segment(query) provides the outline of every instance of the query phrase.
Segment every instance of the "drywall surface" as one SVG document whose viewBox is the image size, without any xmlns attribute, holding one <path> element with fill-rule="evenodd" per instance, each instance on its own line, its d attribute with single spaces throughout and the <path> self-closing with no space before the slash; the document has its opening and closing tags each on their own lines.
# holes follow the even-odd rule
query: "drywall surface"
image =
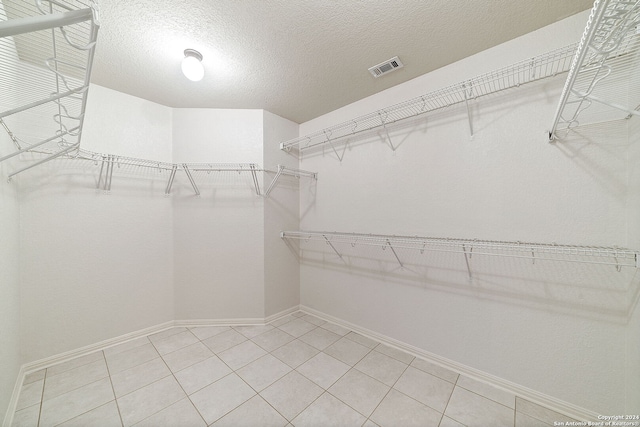
<svg viewBox="0 0 640 427">
<path fill-rule="evenodd" d="M 152 160 L 168 162 L 172 162 L 172 117 L 173 109 L 168 107 L 110 89 L 91 83 L 87 100 L 86 114 L 87 119 L 84 123 L 82 145 L 83 149 L 105 154 L 112 154 L 130 157 L 137 157 Z"/>
<path fill-rule="evenodd" d="M 23 362 L 30 362 L 171 320 L 174 316 L 173 287 L 173 217 L 171 200 L 162 196 L 167 180 L 162 174 L 115 166 L 111 194 L 96 189 L 100 167 L 90 162 L 67 160 L 56 160 L 21 174 L 20 238 L 21 242 L 21 329 Z M 151 142 L 142 140 L 141 135 L 158 135 L 158 123 L 171 118 L 171 110 L 93 85 L 90 92 L 82 146 L 110 153 L 123 149 L 119 154 L 135 157 L 150 158 L 150 150 L 162 160 L 170 158 L 171 147 L 166 136 L 153 141 L 157 148 L 151 149 Z M 126 112 L 127 119 L 115 125 L 111 119 L 118 109 Z M 149 119 L 150 112 L 157 116 Z"/>
<path fill-rule="evenodd" d="M 264 202 L 264 222 L 265 316 L 269 316 L 275 314 L 299 304 L 299 263 L 296 251 L 283 244 L 280 238 L 280 232 L 286 230 L 297 230 L 299 226 L 299 183 L 300 179 L 309 181 L 309 178 L 298 178 L 290 176 L 281 175 Z M 279 150 L 279 142 L 297 137 L 299 125 L 268 112 L 264 111 L 263 127 L 264 131 L 264 166 L 271 171 L 265 173 L 265 190 L 275 177 L 278 164 L 290 168 L 297 169 L 298 163 L 297 158 Z"/>
<path fill-rule="evenodd" d="M 19 275 L 19 254 L 20 250 L 19 237 L 19 198 L 16 179 L 10 183 L 5 179 L 0 179 L 0 237 L 0 290 L 0 353 L 0 420 L 3 418 L 11 397 L 21 363 L 20 352 L 20 298 Z M 0 135 L 0 156 L 16 150 L 3 129 Z M 12 161 L 0 163 L 0 176 L 5 177 L 12 168 Z"/>
<path fill-rule="evenodd" d="M 636 414 L 640 412 L 640 386 L 637 380 L 640 376 L 640 308 L 639 304 L 640 294 L 640 277 L 636 277 L 629 291 L 629 297 L 630 305 L 626 344 L 627 358 L 627 397 L 626 414 Z M 630 142 L 627 161 L 629 177 L 629 187 L 627 213 L 628 225 L 628 247 L 640 250 L 640 118 L 634 116 L 629 121 L 629 132 Z"/>
<path fill-rule="evenodd" d="M 593 129 L 561 143 L 549 144 L 546 137 L 565 78 L 561 76 L 470 102 L 474 138 L 470 138 L 465 105 L 388 127 L 394 153 L 382 129 L 335 145 L 344 158 L 341 162 L 331 148 L 305 152 L 300 168 L 319 172 L 316 188 L 301 188 L 301 230 L 315 230 L 588 245 L 624 246 L 627 242 L 626 213 L 628 189 L 626 167 L 628 140 L 626 129 Z M 304 246 L 301 273 L 301 304 L 416 346 L 434 354 L 502 378 L 575 405 L 607 414 L 624 412 L 626 379 L 624 345 L 628 333 L 629 287 L 635 270 L 627 268 L 618 273 L 615 267 L 487 257 L 474 253 L 468 270 L 462 254 L 397 250 L 403 269 L 388 248 L 344 245 L 343 262 L 326 245 Z M 300 126 L 301 136 L 350 119 L 579 40 L 588 15 L 580 14 L 360 101 Z"/>
<path fill-rule="evenodd" d="M 196 196 L 188 180 L 177 178 L 172 191 L 174 241 L 176 318 L 181 320 L 196 319 L 264 318 L 264 236 L 263 199 L 256 194 L 250 172 L 193 173 L 202 196 Z M 175 162 L 262 163 L 263 110 L 232 110 L 176 109 L 173 113 L 173 150 Z"/>
</svg>

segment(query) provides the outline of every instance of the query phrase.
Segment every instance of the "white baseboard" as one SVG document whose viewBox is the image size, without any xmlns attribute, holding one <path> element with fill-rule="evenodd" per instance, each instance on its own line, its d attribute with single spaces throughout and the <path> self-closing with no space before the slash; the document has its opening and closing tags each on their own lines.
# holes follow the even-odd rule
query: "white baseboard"
<svg viewBox="0 0 640 427">
<path fill-rule="evenodd" d="M 334 323 L 382 343 L 406 352 L 448 369 L 509 392 L 521 398 L 540 405 L 551 410 L 580 421 L 598 421 L 598 413 L 561 400 L 482 371 L 437 355 L 411 345 L 332 316 L 300 304 L 300 310 L 313 315 L 329 322 Z"/>
<path fill-rule="evenodd" d="M 5 414 L 2 426 L 5 427 L 10 427 L 13 421 L 13 417 L 16 410 L 21 388 L 26 374 L 25 372 L 24 365 L 20 367 L 14 387 L 12 395 L 7 408 L 7 412 Z"/>
</svg>

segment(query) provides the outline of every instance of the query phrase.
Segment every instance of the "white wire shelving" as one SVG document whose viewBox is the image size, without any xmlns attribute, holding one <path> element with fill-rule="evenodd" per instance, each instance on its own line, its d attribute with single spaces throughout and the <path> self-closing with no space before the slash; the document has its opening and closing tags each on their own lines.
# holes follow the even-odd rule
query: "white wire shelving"
<svg viewBox="0 0 640 427">
<path fill-rule="evenodd" d="M 6 131 L 17 150 L 0 158 L 0 162 L 27 152 L 34 152 L 45 156 L 33 163 L 15 171 L 12 175 L 16 174 L 59 157 L 75 153 L 79 150 L 90 78 L 99 25 L 98 9 L 94 0 L 35 0 L 31 2 L 20 0 L 4 0 L 0 6 L 0 124 Z"/>
<path fill-rule="evenodd" d="M 387 134 L 387 139 L 390 140 L 386 126 L 396 122 L 464 103 L 469 107 L 468 102 L 475 99 L 546 78 L 555 76 L 569 70 L 577 45 L 573 44 L 464 81 L 373 112 L 303 136 L 280 143 L 280 148 L 287 151 L 296 148 L 301 151 L 328 144 L 334 149 L 332 143 L 340 139 L 379 128 L 384 129 Z M 473 134 L 473 128 L 469 115 L 469 123 L 471 134 Z"/>
<path fill-rule="evenodd" d="M 573 59 L 567 78 L 549 133 L 550 140 L 565 138 L 570 130 L 584 124 L 628 118 L 640 114 L 640 82 L 637 76 L 640 69 L 640 0 L 596 0 L 592 9 L 585 29 Z"/>
<path fill-rule="evenodd" d="M 72 156 L 67 156 L 67 160 L 91 162 L 99 168 L 98 177 L 96 188 L 111 192 L 114 172 L 126 166 L 130 169 L 142 171 L 167 173 L 165 195 L 170 195 L 177 175 L 182 175 L 187 178 L 196 196 L 201 196 L 197 174 L 225 173 L 250 174 L 253 188 L 257 196 L 267 197 L 277 184 L 279 177 L 283 175 L 293 176 L 297 178 L 306 177 L 312 179 L 317 179 L 317 173 L 284 167 L 279 165 L 277 172 L 261 168 L 257 163 L 173 163 L 136 158 L 111 154 L 98 153 L 82 149 Z M 266 172 L 276 174 L 269 186 L 267 191 L 263 194 L 260 187 L 260 181 L 258 173 Z"/>
<path fill-rule="evenodd" d="M 581 246 L 538 243 L 483 240 L 471 239 L 446 238 L 349 233 L 337 232 L 298 231 L 282 231 L 281 238 L 305 242 L 314 241 L 324 242 L 339 258 L 344 259 L 340 249 L 340 245 L 359 246 L 375 246 L 390 250 L 400 267 L 405 266 L 397 250 L 402 249 L 414 250 L 423 253 L 427 251 L 459 253 L 464 255 L 467 267 L 471 276 L 469 261 L 471 256 L 478 255 L 527 259 L 532 261 L 543 260 L 615 266 L 618 271 L 625 267 L 636 268 L 640 267 L 638 259 L 639 251 L 615 247 Z"/>
</svg>

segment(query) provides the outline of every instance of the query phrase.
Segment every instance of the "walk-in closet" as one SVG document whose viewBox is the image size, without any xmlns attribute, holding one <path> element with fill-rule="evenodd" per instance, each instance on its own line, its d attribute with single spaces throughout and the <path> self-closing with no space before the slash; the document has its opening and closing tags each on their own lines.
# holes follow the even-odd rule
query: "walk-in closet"
<svg viewBox="0 0 640 427">
<path fill-rule="evenodd" d="M 263 0 L 124 1 L 120 0 L 0 0 L 0 421 L 4 427 L 205 427 L 209 426 L 514 427 L 589 425 L 640 425 L 640 0 L 325 1 Z"/>
</svg>

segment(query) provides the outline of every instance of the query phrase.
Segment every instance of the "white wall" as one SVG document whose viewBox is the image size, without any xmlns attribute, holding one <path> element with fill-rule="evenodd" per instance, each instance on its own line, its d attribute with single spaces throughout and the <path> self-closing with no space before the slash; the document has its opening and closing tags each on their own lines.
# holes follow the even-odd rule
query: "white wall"
<svg viewBox="0 0 640 427">
<path fill-rule="evenodd" d="M 280 232 L 286 230 L 297 230 L 299 226 L 299 179 L 294 177 L 281 175 L 264 204 L 264 233 L 263 240 L 265 265 L 265 316 L 269 316 L 298 305 L 300 289 L 299 280 L 299 264 L 297 253 L 281 243 Z M 276 172 L 278 164 L 291 168 L 297 169 L 298 163 L 297 158 L 279 150 L 279 142 L 295 138 L 298 133 L 298 124 L 290 121 L 268 112 L 264 110 L 264 167 Z M 263 193 L 275 177 L 275 172 L 265 173 L 266 178 Z"/>
<path fill-rule="evenodd" d="M 4 414 L 12 394 L 19 368 L 21 364 L 20 351 L 20 299 L 19 276 L 19 255 L 20 251 L 19 236 L 19 199 L 16 181 L 8 183 L 6 179 L 0 179 L 0 237 L 0 291 L 0 354 L 0 414 Z M 0 157 L 15 151 L 15 147 L 3 130 L 0 134 Z M 0 164 L 0 175 L 5 178 L 12 168 L 12 161 L 6 161 Z"/>
<path fill-rule="evenodd" d="M 470 139 L 465 107 L 454 108 L 389 129 L 394 143 L 400 146 L 394 154 L 382 140 L 382 131 L 351 140 L 340 163 L 330 148 L 305 154 L 300 168 L 320 172 L 317 188 L 301 188 L 301 229 L 310 230 L 397 234 L 592 245 L 626 245 L 626 210 L 627 197 L 626 152 L 629 144 L 625 129 L 605 133 L 598 129 L 560 144 L 547 144 L 545 131 L 549 128 L 564 81 L 564 76 L 471 102 L 474 137 Z M 473 277 L 470 281 L 462 254 L 428 254 L 422 258 L 405 251 L 399 252 L 409 269 L 401 270 L 392 255 L 377 248 L 349 251 L 346 266 L 325 245 L 305 247 L 304 257 L 301 269 L 301 303 L 313 308 L 444 357 L 591 410 L 612 413 L 625 412 L 625 353 L 610 350 L 627 338 L 628 289 L 633 273 L 629 268 L 618 274 L 613 267 L 568 266 L 562 263 L 483 258 L 475 255 L 471 263 Z M 588 16 L 584 13 L 468 58 L 300 125 L 301 136 L 471 77 L 577 41 Z"/>
<path fill-rule="evenodd" d="M 640 277 L 630 286 L 629 295 L 629 310 L 626 342 L 627 362 L 627 396 L 626 413 L 640 413 L 640 387 L 636 379 L 640 377 L 640 308 L 638 304 L 640 296 Z M 627 246 L 636 249 L 640 249 L 640 118 L 634 116 L 629 122 L 630 145 L 627 159 L 629 186 L 627 214 L 628 224 L 628 241 Z"/>
<path fill-rule="evenodd" d="M 264 206 L 263 199 L 255 194 L 250 173 L 197 173 L 194 177 L 202 194 L 197 198 L 188 181 L 183 177 L 175 183 L 172 197 L 174 217 L 175 291 L 176 318 L 181 320 L 196 319 L 264 318 L 264 248 L 263 244 L 264 224 L 263 214 Z M 173 150 L 175 162 L 252 163 L 262 164 L 263 112 L 258 110 L 175 109 L 173 117 Z"/>
<path fill-rule="evenodd" d="M 19 176 L 21 184 L 20 239 L 21 243 L 21 316 L 22 362 L 30 362 L 171 320 L 174 316 L 173 287 L 173 218 L 170 199 L 162 197 L 167 176 L 143 172 L 123 166 L 115 169 L 111 195 L 96 189 L 99 165 L 72 161 L 57 160 L 23 173 Z M 150 150 L 162 160 L 171 158 L 170 131 L 171 109 L 93 85 L 89 94 L 83 141 L 83 148 L 136 157 L 149 157 Z M 153 134 L 153 140 L 144 136 Z"/>
</svg>

